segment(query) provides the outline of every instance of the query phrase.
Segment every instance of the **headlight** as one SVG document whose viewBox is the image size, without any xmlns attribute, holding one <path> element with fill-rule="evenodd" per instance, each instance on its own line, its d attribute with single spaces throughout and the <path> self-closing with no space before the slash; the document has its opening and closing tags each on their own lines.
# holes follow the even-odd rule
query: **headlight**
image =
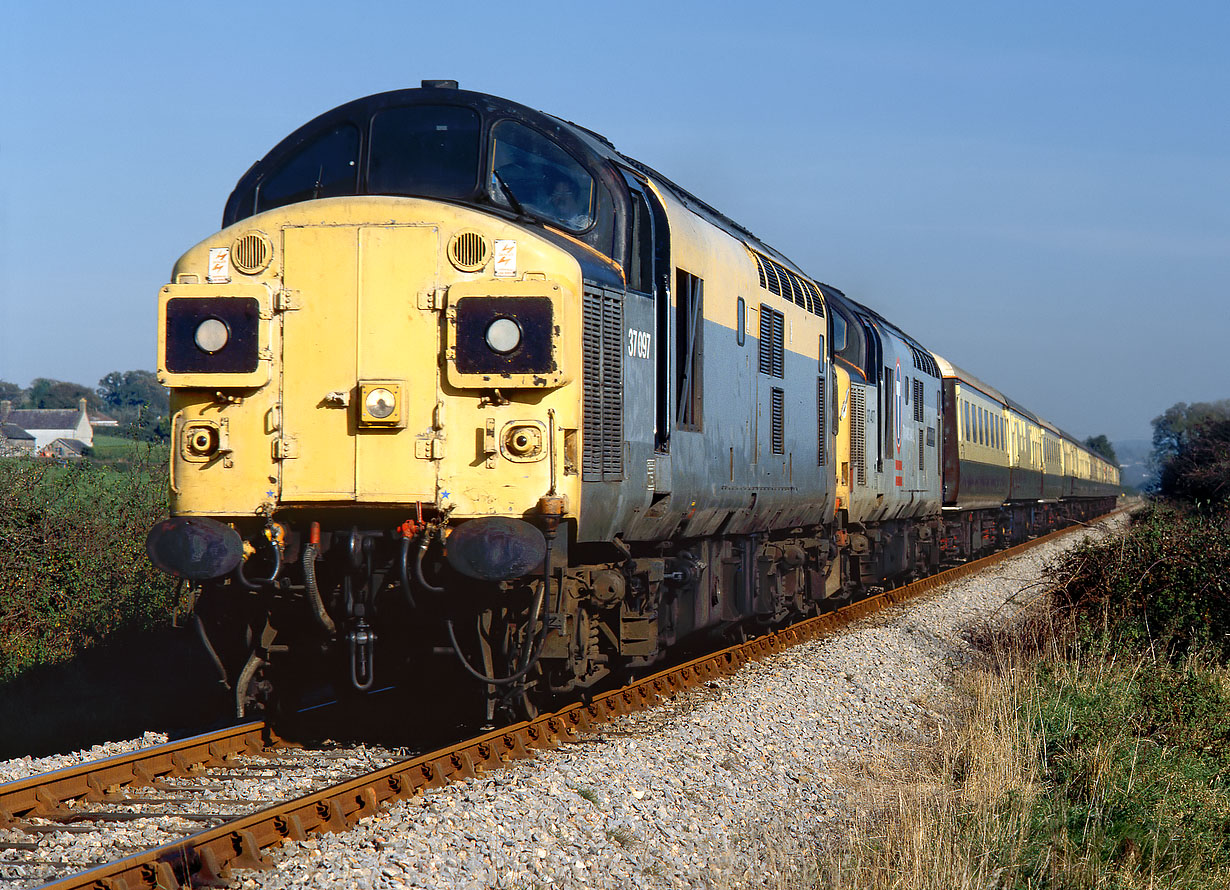
<svg viewBox="0 0 1230 890">
<path fill-rule="evenodd" d="M 500 317 L 492 321 L 488 326 L 485 333 L 485 339 L 488 346 L 494 351 L 501 354 L 506 354 L 512 352 L 520 345 L 522 336 L 521 329 L 517 322 L 510 318 Z"/>
<path fill-rule="evenodd" d="M 230 334 L 227 325 L 218 318 L 208 318 L 200 323 L 195 331 L 194 340 L 198 348 L 207 353 L 215 353 L 225 347 L 229 339 Z"/>
<path fill-rule="evenodd" d="M 535 386 L 530 375 L 546 375 L 557 371 L 555 356 L 555 340 L 559 335 L 552 299 L 544 296 L 464 296 L 452 305 L 450 343 L 454 350 L 451 373 L 466 375 L 482 375 L 483 380 L 472 378 L 461 385 L 470 386 Z M 539 281 L 529 282 L 532 287 L 544 287 Z"/>
<path fill-rule="evenodd" d="M 369 390 L 366 395 L 364 403 L 365 413 L 372 418 L 381 419 L 386 419 L 392 414 L 396 406 L 396 399 L 393 393 L 388 389 L 382 387 Z"/>
</svg>

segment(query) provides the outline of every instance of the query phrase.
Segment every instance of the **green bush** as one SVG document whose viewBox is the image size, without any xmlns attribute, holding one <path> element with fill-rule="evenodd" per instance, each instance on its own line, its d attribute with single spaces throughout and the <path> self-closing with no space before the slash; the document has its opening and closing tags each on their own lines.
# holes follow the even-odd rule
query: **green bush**
<svg viewBox="0 0 1230 890">
<path fill-rule="evenodd" d="M 1132 652 L 1141 647 L 1155 657 L 1176 659 L 1195 652 L 1207 652 L 1223 663 L 1230 661 L 1230 516 L 1187 513 L 1165 506 L 1153 506 L 1137 519 L 1124 538 L 1105 544 L 1086 544 L 1069 552 L 1058 567 L 1063 581 L 1057 592 L 1061 604 L 1076 613 L 1079 638 L 1089 643 L 1112 638 Z"/>
<path fill-rule="evenodd" d="M 146 628 L 168 621 L 176 602 L 175 582 L 150 565 L 143 547 L 148 530 L 166 510 L 166 471 L 151 460 L 127 462 L 123 472 L 87 460 L 67 466 L 23 459 L 0 460 L 0 681 L 7 680 L 33 665 L 61 661 L 121 629 Z"/>
</svg>

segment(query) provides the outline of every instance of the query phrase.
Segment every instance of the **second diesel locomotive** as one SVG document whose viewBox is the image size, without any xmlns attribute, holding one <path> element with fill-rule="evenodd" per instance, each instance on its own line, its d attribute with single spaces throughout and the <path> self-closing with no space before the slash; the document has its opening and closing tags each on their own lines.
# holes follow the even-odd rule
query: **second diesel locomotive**
<svg viewBox="0 0 1230 890">
<path fill-rule="evenodd" d="M 678 645 L 818 611 L 1110 506 L 1117 491 L 1117 470 L 1071 437 L 933 353 L 871 309 L 811 277 L 747 230 L 591 131 L 521 105 L 440 81 L 377 95 L 339 106 L 293 133 L 243 175 L 226 205 L 223 229 L 183 255 L 159 298 L 159 376 L 172 392 L 171 516 L 152 530 L 148 547 L 155 564 L 194 583 L 199 625 L 243 712 L 275 689 L 322 670 L 363 691 L 379 676 L 413 683 L 415 672 L 452 664 L 485 690 L 486 717 L 656 663 Z"/>
</svg>

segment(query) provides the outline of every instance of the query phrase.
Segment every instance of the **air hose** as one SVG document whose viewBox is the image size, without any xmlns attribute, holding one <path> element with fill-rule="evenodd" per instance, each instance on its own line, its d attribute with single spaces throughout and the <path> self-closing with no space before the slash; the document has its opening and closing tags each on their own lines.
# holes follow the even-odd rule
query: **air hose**
<svg viewBox="0 0 1230 890">
<path fill-rule="evenodd" d="M 282 560 L 281 548 L 270 538 L 261 536 L 272 550 L 273 558 L 273 566 L 268 578 L 248 579 L 244 573 L 243 568 L 244 561 L 241 559 L 234 569 L 236 578 L 243 587 L 250 590 L 260 590 L 264 585 L 274 582 L 280 573 Z"/>
<path fill-rule="evenodd" d="M 554 535 L 548 535 L 544 560 L 543 585 L 536 592 L 520 655 L 521 667 L 508 677 L 500 678 L 489 677 L 474 668 L 465 657 L 457 640 L 452 618 L 444 620 L 453 650 L 464 669 L 473 677 L 483 683 L 494 686 L 509 686 L 521 681 L 538 662 L 546 636 L 549 620 L 544 619 L 542 628 L 538 634 L 533 634 L 533 629 L 543 610 L 550 584 L 551 570 L 551 546 Z"/>
<path fill-rule="evenodd" d="M 331 637 L 336 634 L 336 626 L 324 605 L 317 583 L 315 564 L 320 543 L 310 540 L 304 547 L 302 556 L 303 564 L 303 571 L 307 595 L 313 616 L 320 627 Z"/>
</svg>

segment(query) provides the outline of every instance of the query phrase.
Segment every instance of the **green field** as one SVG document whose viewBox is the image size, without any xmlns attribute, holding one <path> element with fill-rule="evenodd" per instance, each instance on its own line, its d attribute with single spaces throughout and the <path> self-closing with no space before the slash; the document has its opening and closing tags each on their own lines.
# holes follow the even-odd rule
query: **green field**
<svg viewBox="0 0 1230 890">
<path fill-rule="evenodd" d="M 150 467 L 167 463 L 168 444 L 160 442 L 140 441 L 119 431 L 102 433 L 96 430 L 94 434 L 94 443 L 89 456 L 94 462 L 119 469 L 126 469 L 143 466 Z"/>
</svg>

